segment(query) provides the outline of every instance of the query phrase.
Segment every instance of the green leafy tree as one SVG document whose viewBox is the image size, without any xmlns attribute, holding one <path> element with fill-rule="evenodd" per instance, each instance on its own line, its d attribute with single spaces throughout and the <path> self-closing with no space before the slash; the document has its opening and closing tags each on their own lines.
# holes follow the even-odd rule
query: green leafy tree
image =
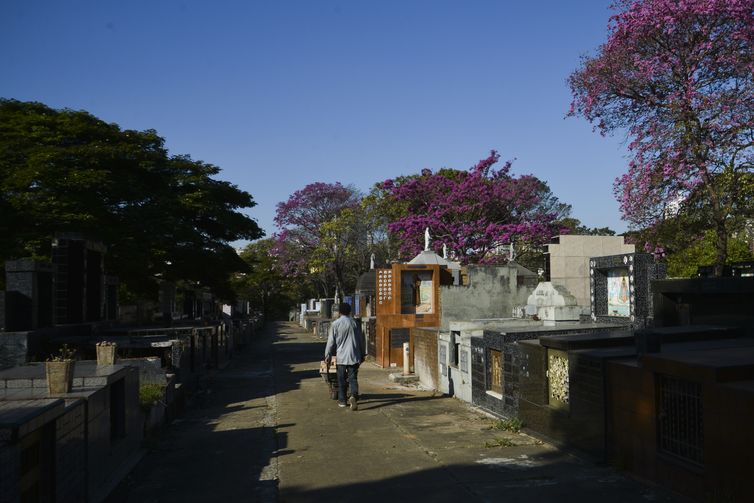
<svg viewBox="0 0 754 503">
<path fill-rule="evenodd" d="M 335 276 L 341 293 L 352 292 L 361 273 L 369 268 L 370 255 L 375 248 L 373 244 L 374 234 L 367 212 L 363 205 L 350 208 L 345 208 L 335 217 L 320 225 L 321 240 L 313 252 L 309 264 L 313 269 L 320 270 L 331 269 Z"/>
<path fill-rule="evenodd" d="M 233 280 L 234 288 L 238 297 L 250 300 L 252 308 L 261 312 L 265 320 L 285 319 L 289 309 L 293 307 L 299 302 L 311 296 L 312 292 L 302 282 L 294 280 L 283 274 L 273 251 L 276 242 L 272 239 L 264 239 L 249 244 L 240 252 L 240 256 L 247 264 L 249 269 L 248 273 L 238 273 Z"/>
<path fill-rule="evenodd" d="M 684 248 L 667 256 L 668 276 L 683 278 L 696 276 L 699 266 L 709 266 L 715 263 L 717 256 L 717 238 L 714 230 L 707 230 L 700 239 L 692 240 L 690 244 Z M 752 260 L 754 256 L 749 243 L 743 236 L 733 235 L 727 239 L 727 253 L 728 263 Z"/>
<path fill-rule="evenodd" d="M 583 225 L 579 219 L 572 217 L 568 217 L 560 220 L 559 222 L 569 234 L 574 235 L 610 236 L 615 236 L 616 232 L 608 227 L 590 227 Z"/>
<path fill-rule="evenodd" d="M 183 156 L 169 156 L 162 138 L 153 130 L 140 131 L 122 130 L 115 124 L 108 124 L 84 111 L 56 110 L 41 104 L 2 99 L 0 103 L 0 224 L 0 261 L 22 257 L 50 258 L 52 236 L 58 232 L 79 232 L 108 245 L 106 265 L 109 272 L 118 275 L 130 291 L 139 294 L 155 294 L 157 279 L 189 280 L 210 288 L 221 297 L 230 298 L 233 294 L 229 283 L 230 273 L 247 268 L 229 244 L 237 239 L 258 239 L 263 233 L 254 221 L 239 210 L 255 206 L 251 195 L 231 184 L 212 178 L 220 172 L 219 167 Z"/>
</svg>

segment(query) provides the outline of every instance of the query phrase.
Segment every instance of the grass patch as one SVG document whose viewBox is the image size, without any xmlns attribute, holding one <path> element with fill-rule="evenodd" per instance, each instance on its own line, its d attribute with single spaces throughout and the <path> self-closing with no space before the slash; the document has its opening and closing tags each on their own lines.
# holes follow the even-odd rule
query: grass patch
<svg viewBox="0 0 754 503">
<path fill-rule="evenodd" d="M 492 440 L 485 441 L 484 448 L 504 447 L 511 447 L 515 445 L 513 441 L 507 438 L 496 438 Z"/>
<path fill-rule="evenodd" d="M 139 400 L 141 408 L 146 412 L 155 404 L 162 401 L 164 397 L 165 386 L 157 384 L 141 384 L 139 390 Z"/>
<path fill-rule="evenodd" d="M 524 424 L 520 419 L 516 418 L 509 419 L 495 421 L 492 425 L 493 429 L 518 433 L 524 425 Z"/>
</svg>

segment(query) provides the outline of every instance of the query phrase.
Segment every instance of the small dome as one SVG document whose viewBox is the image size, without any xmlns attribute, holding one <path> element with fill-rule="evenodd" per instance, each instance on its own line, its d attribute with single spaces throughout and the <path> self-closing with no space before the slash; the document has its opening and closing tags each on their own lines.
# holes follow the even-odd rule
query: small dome
<svg viewBox="0 0 754 503">
<path fill-rule="evenodd" d="M 423 250 L 407 264 L 414 265 L 439 265 L 444 266 L 451 270 L 456 269 L 460 269 L 460 263 L 445 259 L 434 252 L 430 250 Z"/>
<path fill-rule="evenodd" d="M 355 289 L 356 293 L 368 295 L 374 295 L 376 290 L 376 271 L 372 269 L 364 273 L 358 278 Z"/>
</svg>

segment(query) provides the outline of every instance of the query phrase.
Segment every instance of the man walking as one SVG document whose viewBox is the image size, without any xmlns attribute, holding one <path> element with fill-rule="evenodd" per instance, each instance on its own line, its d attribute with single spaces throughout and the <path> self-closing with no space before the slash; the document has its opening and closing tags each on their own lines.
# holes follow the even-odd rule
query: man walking
<svg viewBox="0 0 754 503">
<path fill-rule="evenodd" d="M 350 388 L 350 396 L 348 403 L 353 411 L 358 410 L 358 383 L 357 379 L 359 366 L 364 361 L 366 354 L 364 347 L 364 342 L 359 324 L 350 316 L 351 306 L 347 303 L 340 303 L 339 308 L 340 317 L 331 324 L 325 351 L 325 361 L 328 369 L 332 361 L 332 357 L 336 355 L 336 364 L 338 383 L 338 407 L 346 407 L 346 382 Z"/>
</svg>

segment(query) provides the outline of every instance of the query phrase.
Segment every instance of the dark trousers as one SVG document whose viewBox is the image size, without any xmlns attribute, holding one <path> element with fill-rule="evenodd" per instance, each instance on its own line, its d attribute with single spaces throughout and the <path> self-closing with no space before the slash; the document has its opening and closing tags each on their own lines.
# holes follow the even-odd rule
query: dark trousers
<svg viewBox="0 0 754 503">
<path fill-rule="evenodd" d="M 358 400 L 358 383 L 357 378 L 358 374 L 359 364 L 347 365 L 336 364 L 338 383 L 338 399 L 341 403 L 346 401 L 346 386 L 350 387 L 350 395 L 356 397 Z"/>
</svg>

